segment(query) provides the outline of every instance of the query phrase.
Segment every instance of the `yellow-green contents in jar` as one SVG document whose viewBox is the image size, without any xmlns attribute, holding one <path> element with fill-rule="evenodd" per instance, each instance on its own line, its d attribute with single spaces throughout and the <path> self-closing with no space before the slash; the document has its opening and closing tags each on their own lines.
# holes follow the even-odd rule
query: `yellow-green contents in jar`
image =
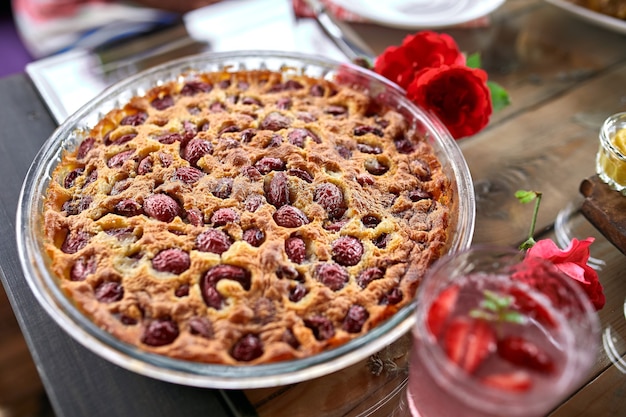
<svg viewBox="0 0 626 417">
<path fill-rule="evenodd" d="M 623 158 L 626 156 L 626 128 L 621 128 L 610 138 L 611 143 L 622 157 L 611 150 L 606 148 L 601 142 L 597 160 L 597 168 L 601 178 L 611 186 L 619 191 L 626 190 L 626 159 Z"/>
<path fill-rule="evenodd" d="M 621 128 L 623 129 L 618 130 L 616 134 L 613 138 L 612 141 L 613 145 L 617 148 L 622 155 L 626 155 L 626 128 Z"/>
</svg>

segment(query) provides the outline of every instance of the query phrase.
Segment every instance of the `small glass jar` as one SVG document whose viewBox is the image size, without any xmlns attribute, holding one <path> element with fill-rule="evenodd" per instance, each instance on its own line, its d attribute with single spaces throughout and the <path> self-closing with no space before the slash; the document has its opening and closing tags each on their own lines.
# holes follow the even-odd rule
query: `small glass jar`
<svg viewBox="0 0 626 417">
<path fill-rule="evenodd" d="M 626 112 L 622 112 L 613 115 L 607 118 L 601 127 L 599 135 L 600 145 L 596 160 L 596 171 L 601 180 L 607 184 L 613 189 L 626 196 Z"/>
</svg>

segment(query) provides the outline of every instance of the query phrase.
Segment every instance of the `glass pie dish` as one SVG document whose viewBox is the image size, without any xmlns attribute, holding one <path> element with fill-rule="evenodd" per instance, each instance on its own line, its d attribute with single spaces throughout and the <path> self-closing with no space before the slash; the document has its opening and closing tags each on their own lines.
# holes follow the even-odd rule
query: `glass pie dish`
<svg viewBox="0 0 626 417">
<path fill-rule="evenodd" d="M 16 229 L 19 255 L 24 274 L 31 289 L 42 306 L 67 333 L 90 350 L 117 365 L 141 374 L 174 383 L 211 388 L 241 389 L 277 386 L 308 380 L 345 368 L 376 353 L 405 334 L 413 323 L 413 304 L 408 304 L 388 319 L 362 335 L 339 346 L 308 357 L 280 362 L 246 366 L 222 365 L 177 359 L 148 352 L 123 342 L 92 322 L 61 289 L 58 277 L 51 271 L 51 261 L 46 251 L 43 227 L 44 199 L 54 171 L 65 152 L 75 150 L 87 133 L 109 112 L 122 107 L 134 97 L 143 95 L 155 86 L 195 74 L 219 71 L 268 70 L 285 73 L 291 72 L 334 81 L 349 80 L 352 86 L 379 100 L 405 117 L 413 129 L 417 129 L 434 150 L 450 183 L 452 191 L 448 236 L 445 251 L 458 251 L 470 245 L 474 230 L 475 206 L 473 187 L 469 170 L 458 147 L 443 125 L 433 116 L 418 108 L 405 98 L 403 91 L 378 75 L 355 65 L 331 61 L 323 58 L 293 53 L 240 51 L 240 52 L 204 54 L 173 61 L 138 74 L 114 85 L 84 106 L 62 124 L 45 143 L 33 162 L 24 182 L 18 209 Z"/>
</svg>

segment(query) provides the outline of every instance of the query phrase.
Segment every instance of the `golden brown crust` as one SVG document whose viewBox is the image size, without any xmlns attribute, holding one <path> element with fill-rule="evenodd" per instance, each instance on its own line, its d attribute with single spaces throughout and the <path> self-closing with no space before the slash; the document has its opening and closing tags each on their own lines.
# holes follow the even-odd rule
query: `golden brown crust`
<svg viewBox="0 0 626 417">
<path fill-rule="evenodd" d="M 411 301 L 424 269 L 438 257 L 447 240 L 450 187 L 430 146 L 394 111 L 377 107 L 366 95 L 327 81 L 264 71 L 201 74 L 194 82 L 180 80 L 159 86 L 105 116 L 76 150 L 65 155 L 55 171 L 46 197 L 45 230 L 52 267 L 67 295 L 98 325 L 124 341 L 144 350 L 177 358 L 221 364 L 265 363 L 309 356 L 362 335 Z"/>
</svg>

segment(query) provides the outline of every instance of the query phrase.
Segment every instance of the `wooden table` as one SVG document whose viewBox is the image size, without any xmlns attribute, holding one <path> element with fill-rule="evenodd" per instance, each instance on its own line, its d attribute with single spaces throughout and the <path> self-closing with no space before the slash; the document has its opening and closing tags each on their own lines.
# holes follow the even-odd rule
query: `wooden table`
<svg viewBox="0 0 626 417">
<path fill-rule="evenodd" d="M 554 224 L 558 215 L 571 212 L 569 223 L 576 238 L 596 237 L 591 255 L 606 262 L 599 273 L 607 298 L 606 307 L 599 313 L 603 329 L 603 342 L 587 383 L 552 413 L 550 417 L 579 416 L 614 416 L 626 414 L 626 321 L 624 309 L 626 298 L 626 257 L 580 213 L 583 197 L 579 189 L 583 180 L 594 175 L 600 124 L 611 114 L 626 110 L 626 36 L 591 25 L 541 1 L 509 0 L 491 16 L 490 26 L 481 28 L 448 30 L 464 52 L 481 52 L 483 68 L 487 70 L 491 78 L 509 91 L 513 104 L 493 116 L 488 128 L 474 137 L 462 139 L 460 144 L 473 176 L 477 200 L 477 216 L 474 242 L 516 246 L 527 237 L 533 207 L 520 204 L 513 195 L 517 189 L 540 190 L 544 195 L 539 215 L 536 238 L 554 238 Z M 401 371 L 372 375 L 366 361 L 338 374 L 290 387 L 245 391 L 260 416 L 359 415 L 369 408 L 375 416 L 409 416 L 403 403 L 403 390 L 397 388 L 405 378 Z M 408 32 L 362 24 L 352 24 L 354 28 L 378 54 L 389 44 L 399 44 Z M 345 398 L 344 407 L 337 412 L 334 398 Z M 619 207 L 626 215 L 626 196 Z M 371 393 L 365 402 L 359 392 Z M 400 357 L 395 362 L 401 366 L 406 358 Z"/>
<path fill-rule="evenodd" d="M 448 30 L 466 53 L 481 52 L 483 65 L 492 79 L 508 89 L 513 104 L 493 116 L 487 130 L 459 142 L 474 178 L 477 201 L 475 242 L 515 246 L 525 239 L 533 209 L 516 201 L 514 191 L 527 188 L 544 193 L 538 221 L 538 238 L 553 237 L 555 220 L 564 209 L 571 209 L 574 237 L 596 236 L 591 255 L 605 262 L 599 273 L 608 300 L 600 315 L 604 335 L 595 364 L 586 382 L 549 416 L 614 416 L 626 414 L 626 319 L 623 312 L 626 295 L 626 258 L 578 209 L 584 199 L 579 189 L 581 182 L 594 174 L 600 124 L 609 115 L 626 110 L 626 36 L 582 21 L 540 0 L 509 0 L 492 15 L 489 26 Z M 116 367 L 94 355 L 68 337 L 37 304 L 22 275 L 17 257 L 14 231 L 17 196 L 27 169 L 37 150 L 56 126 L 25 75 L 0 80 L 0 95 L 4 104 L 0 109 L 1 136 L 0 145 L 0 233 L 1 279 L 57 416 L 272 416 L 358 416 L 368 409 L 376 416 L 406 416 L 402 401 L 405 356 L 387 351 L 381 354 L 394 359 L 395 368 L 375 360 L 364 361 L 342 371 L 315 380 L 284 387 L 241 391 L 223 391 L 186 387 L 153 380 Z M 353 27 L 378 54 L 388 45 L 400 43 L 407 31 L 356 22 Z"/>
</svg>

